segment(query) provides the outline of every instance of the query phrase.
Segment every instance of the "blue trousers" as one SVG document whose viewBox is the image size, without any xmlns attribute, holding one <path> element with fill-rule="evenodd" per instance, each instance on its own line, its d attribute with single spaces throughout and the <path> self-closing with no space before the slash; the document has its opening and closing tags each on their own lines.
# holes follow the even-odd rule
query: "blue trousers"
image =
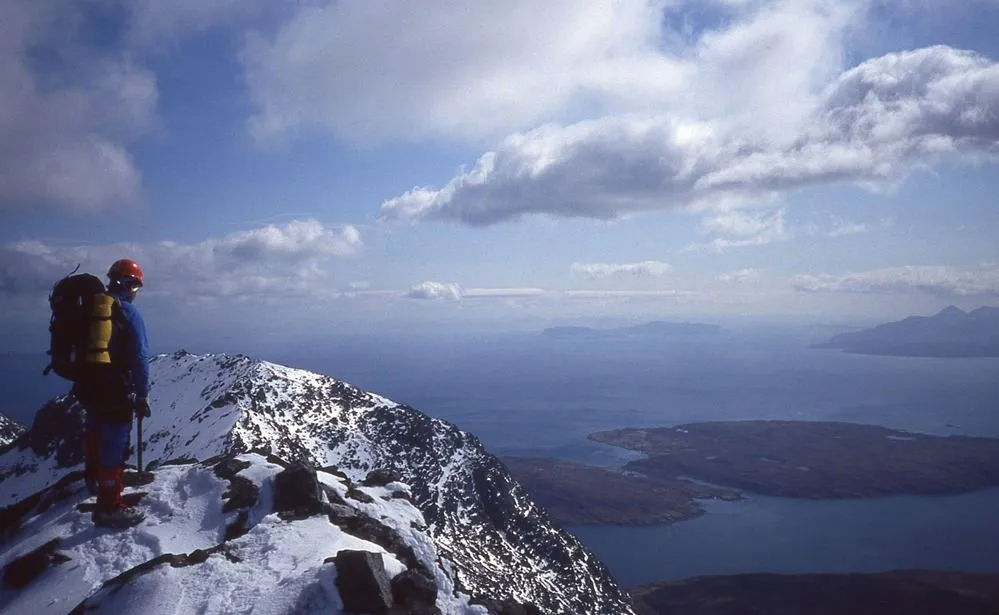
<svg viewBox="0 0 999 615">
<path fill-rule="evenodd" d="M 87 413 L 85 421 L 86 434 L 85 451 L 87 465 L 95 464 L 99 467 L 108 469 L 122 467 L 128 456 L 132 426 L 132 420 L 119 423 L 113 423 L 102 421 L 91 413 Z"/>
</svg>

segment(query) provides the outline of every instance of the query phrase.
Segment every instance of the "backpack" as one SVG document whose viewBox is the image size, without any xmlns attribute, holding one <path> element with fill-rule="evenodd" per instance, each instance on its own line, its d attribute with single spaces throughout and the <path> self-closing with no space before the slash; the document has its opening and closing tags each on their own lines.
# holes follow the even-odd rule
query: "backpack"
<svg viewBox="0 0 999 615">
<path fill-rule="evenodd" d="M 109 345 L 113 327 L 113 319 L 117 310 L 114 298 L 105 294 L 106 288 L 99 278 L 90 274 L 69 275 L 56 283 L 49 298 L 51 310 L 50 329 L 51 338 L 48 354 L 51 358 L 50 363 L 42 373 L 46 375 L 53 370 L 61 377 L 74 382 L 79 382 L 92 366 L 111 365 Z"/>
</svg>

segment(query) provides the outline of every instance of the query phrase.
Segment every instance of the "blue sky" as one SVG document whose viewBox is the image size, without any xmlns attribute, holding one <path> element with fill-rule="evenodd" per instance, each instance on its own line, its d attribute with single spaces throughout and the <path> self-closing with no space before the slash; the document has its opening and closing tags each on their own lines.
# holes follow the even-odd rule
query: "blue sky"
<svg viewBox="0 0 999 615">
<path fill-rule="evenodd" d="M 180 344 L 216 339 L 228 345 L 250 326 L 293 339 L 311 334 L 447 328 L 516 329 L 567 323 L 780 314 L 803 318 L 875 320 L 999 302 L 999 225 L 997 155 L 999 151 L 999 1 L 761 0 L 573 2 L 325 2 L 90 0 L 72 5 L 45 0 L 6 2 L 0 10 L 0 218 L 0 298 L 8 315 L 0 331 L 8 346 L 29 345 L 44 337 L 46 289 L 78 263 L 98 273 L 119 256 L 139 259 L 149 278 L 141 300 L 152 326 Z"/>
</svg>

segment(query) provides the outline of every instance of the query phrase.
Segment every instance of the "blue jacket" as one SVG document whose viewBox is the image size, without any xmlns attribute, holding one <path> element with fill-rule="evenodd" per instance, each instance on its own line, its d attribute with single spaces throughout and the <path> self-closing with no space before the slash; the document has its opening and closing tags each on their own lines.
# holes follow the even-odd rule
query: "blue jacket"
<svg viewBox="0 0 999 615">
<path fill-rule="evenodd" d="M 121 367 L 130 373 L 130 377 L 127 383 L 128 393 L 133 393 L 140 399 L 147 397 L 149 389 L 149 350 L 146 330 L 142 316 L 137 309 L 129 300 L 125 291 L 111 292 L 107 293 L 118 299 L 122 320 L 122 330 L 126 335 L 112 335 L 110 352 L 115 361 L 121 361 Z"/>
</svg>

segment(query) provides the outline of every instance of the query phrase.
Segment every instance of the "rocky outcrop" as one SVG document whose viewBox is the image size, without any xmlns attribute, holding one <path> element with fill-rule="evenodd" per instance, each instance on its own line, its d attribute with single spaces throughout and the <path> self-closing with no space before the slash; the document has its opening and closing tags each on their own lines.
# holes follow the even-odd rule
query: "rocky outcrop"
<svg viewBox="0 0 999 615">
<path fill-rule="evenodd" d="M 388 500 L 411 503 L 421 512 L 426 529 L 459 590 L 482 600 L 505 600 L 524 605 L 533 604 L 546 613 L 631 614 L 631 598 L 619 588 L 601 562 L 574 537 L 561 529 L 475 437 L 452 425 L 328 377 L 237 356 L 179 354 L 158 356 L 152 363 L 151 417 L 145 421 L 144 460 L 155 466 L 171 459 L 203 459 L 252 451 L 266 452 L 281 463 L 306 462 L 317 468 L 335 466 L 350 482 L 342 497 L 349 507 L 378 505 L 370 489 L 383 489 Z M 0 504 L 13 502 L 58 479 L 75 462 L 72 451 L 80 448 L 54 424 L 76 412 L 65 401 L 51 405 L 38 425 L 39 441 L 54 437 L 40 446 L 0 454 Z M 253 519 L 232 518 L 232 535 L 239 535 Z M 237 484 L 229 483 L 230 501 L 246 491 Z"/>
<path fill-rule="evenodd" d="M 10 418 L 4 414 L 0 412 L 0 451 L 15 441 L 25 430 L 24 426 Z"/>
</svg>

